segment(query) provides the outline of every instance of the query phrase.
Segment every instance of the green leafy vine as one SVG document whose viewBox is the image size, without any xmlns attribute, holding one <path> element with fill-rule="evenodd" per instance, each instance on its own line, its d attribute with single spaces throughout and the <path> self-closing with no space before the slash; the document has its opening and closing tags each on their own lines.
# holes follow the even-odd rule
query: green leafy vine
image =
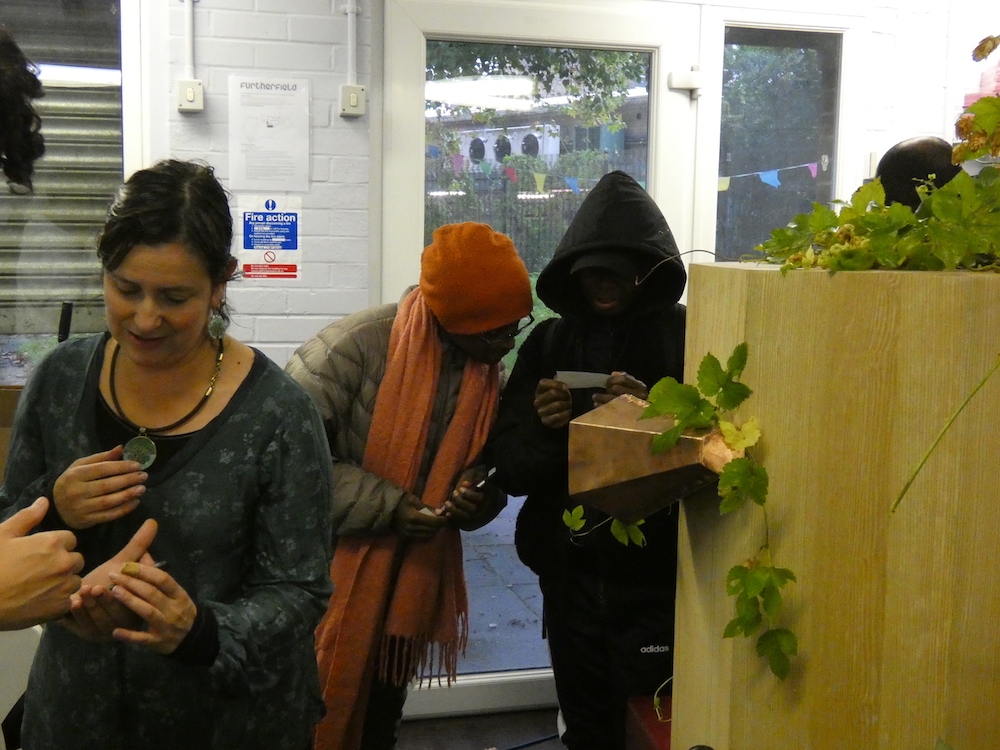
<svg viewBox="0 0 1000 750">
<path fill-rule="evenodd" d="M 782 604 L 781 589 L 797 579 L 790 569 L 774 567 L 771 557 L 768 519 L 765 507 L 769 481 L 767 471 L 748 451 L 762 436 L 755 417 L 737 426 L 728 413 L 740 406 L 753 392 L 739 380 L 747 363 L 748 349 L 746 342 L 736 347 L 725 366 L 710 352 L 702 359 L 697 376 L 697 386 L 680 383 L 671 376 L 660 380 L 650 391 L 643 418 L 672 416 L 675 426 L 653 437 L 651 451 L 658 454 L 673 447 L 685 431 L 712 428 L 719 429 L 726 444 L 732 451 L 741 451 L 745 454 L 728 462 L 719 477 L 720 512 L 724 514 L 740 510 L 748 499 L 764 513 L 765 539 L 755 555 L 729 571 L 726 582 L 727 593 L 735 597 L 735 616 L 726 626 L 723 636 L 729 638 L 739 635 L 749 637 L 759 632 L 766 621 L 768 625 L 757 639 L 756 649 L 759 656 L 767 659 L 773 673 L 784 680 L 790 670 L 790 657 L 798 653 L 797 637 L 788 628 L 776 627 Z M 575 537 L 589 534 L 609 522 L 612 535 L 623 544 L 645 545 L 646 541 L 640 528 L 642 520 L 630 525 L 611 518 L 606 519 L 587 530 L 583 506 L 563 512 L 563 522 Z"/>
<path fill-rule="evenodd" d="M 675 426 L 654 438 L 653 452 L 661 452 L 673 447 L 685 430 L 718 427 L 727 446 L 734 451 L 744 450 L 744 456 L 733 459 L 726 464 L 719 478 L 720 512 L 724 514 L 739 510 L 749 501 L 761 508 L 764 515 L 765 539 L 754 557 L 730 569 L 726 581 L 726 592 L 735 598 L 735 615 L 725 628 L 723 636 L 729 639 L 738 635 L 749 637 L 759 632 L 766 621 L 767 625 L 756 641 L 757 656 L 767 658 L 771 671 L 783 680 L 790 671 L 790 657 L 798 653 L 798 640 L 789 629 L 775 626 L 778 621 L 782 604 L 781 589 L 797 579 L 791 570 L 774 566 L 771 556 L 768 517 L 766 506 L 769 478 L 765 467 L 757 462 L 749 450 L 762 436 L 755 417 L 740 426 L 735 425 L 728 414 L 744 402 L 752 393 L 751 389 L 739 380 L 747 363 L 748 349 L 746 342 L 736 347 L 725 366 L 710 352 L 700 362 L 696 387 L 679 383 L 674 378 L 665 378 L 657 383 L 650 392 L 645 417 L 672 415 L 675 420 Z"/>
<path fill-rule="evenodd" d="M 958 269 L 1000 272 L 1000 173 L 995 167 L 987 167 L 974 177 L 963 171 L 939 189 L 927 183 L 917 188 L 923 200 L 916 212 L 899 202 L 886 207 L 885 191 L 878 179 L 859 187 L 849 202 L 833 201 L 841 207 L 839 213 L 829 206 L 814 203 L 811 213 L 797 215 L 787 226 L 773 230 L 769 239 L 755 248 L 768 262 L 781 264 L 783 273 L 793 269 L 820 268 L 835 271 L 887 269 L 940 271 Z"/>
</svg>

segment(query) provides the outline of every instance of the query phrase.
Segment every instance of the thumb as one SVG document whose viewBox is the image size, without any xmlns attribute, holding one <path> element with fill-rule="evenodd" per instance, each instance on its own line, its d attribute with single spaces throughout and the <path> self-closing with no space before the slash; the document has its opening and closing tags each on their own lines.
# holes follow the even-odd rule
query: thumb
<svg viewBox="0 0 1000 750">
<path fill-rule="evenodd" d="M 153 519 L 147 519 L 136 532 L 131 539 L 116 557 L 124 561 L 138 561 L 147 553 L 149 548 L 156 536 L 158 529 L 158 523 Z"/>
<path fill-rule="evenodd" d="M 0 538 L 10 539 L 27 535 L 45 516 L 48 510 L 49 504 L 47 498 L 39 497 L 32 505 L 19 511 L 0 525 Z"/>
</svg>

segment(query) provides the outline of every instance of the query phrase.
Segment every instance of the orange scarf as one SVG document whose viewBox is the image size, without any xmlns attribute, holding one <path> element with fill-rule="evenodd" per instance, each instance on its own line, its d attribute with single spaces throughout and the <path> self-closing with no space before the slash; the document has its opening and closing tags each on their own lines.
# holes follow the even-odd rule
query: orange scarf
<svg viewBox="0 0 1000 750">
<path fill-rule="evenodd" d="M 314 750 L 352 750 L 359 747 L 368 695 L 377 670 L 380 679 L 403 685 L 416 673 L 445 672 L 449 682 L 456 676 L 458 654 L 464 651 L 468 633 L 467 604 L 460 531 L 449 524 L 428 541 L 404 543 L 397 535 L 339 538 L 331 568 L 334 590 L 327 612 L 316 631 L 316 648 L 327 713 L 315 731 Z M 362 467 L 411 492 L 416 485 L 437 387 L 443 349 L 435 319 L 417 288 L 401 302 L 391 330 L 386 371 L 379 388 Z M 458 475 L 476 459 L 485 443 L 496 412 L 498 391 L 497 367 L 469 360 L 466 364 L 454 414 L 434 458 L 421 500 L 433 508 L 441 507 L 449 497 Z M 393 577 L 395 559 L 401 559 L 397 576 Z"/>
</svg>

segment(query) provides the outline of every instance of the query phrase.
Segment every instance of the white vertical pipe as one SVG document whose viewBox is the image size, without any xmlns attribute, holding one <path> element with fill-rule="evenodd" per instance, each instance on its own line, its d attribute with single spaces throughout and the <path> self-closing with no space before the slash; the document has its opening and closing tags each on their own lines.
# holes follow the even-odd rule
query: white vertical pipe
<svg viewBox="0 0 1000 750">
<path fill-rule="evenodd" d="M 194 80 L 194 14 L 193 7 L 195 0 L 180 0 L 184 2 L 185 10 L 185 57 L 184 78 L 188 80 Z"/>
<path fill-rule="evenodd" d="M 348 67 L 347 76 L 347 85 L 355 85 L 357 81 L 357 18 L 358 8 L 356 4 L 352 3 L 344 7 L 344 11 L 347 15 L 348 19 L 347 30 L 347 63 Z"/>
</svg>

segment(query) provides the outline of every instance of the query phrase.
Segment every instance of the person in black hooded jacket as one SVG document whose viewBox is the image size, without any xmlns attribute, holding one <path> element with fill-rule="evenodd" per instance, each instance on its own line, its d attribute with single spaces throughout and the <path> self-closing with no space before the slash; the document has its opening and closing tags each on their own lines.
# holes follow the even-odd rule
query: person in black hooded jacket
<svg viewBox="0 0 1000 750">
<path fill-rule="evenodd" d="M 521 560 L 538 575 L 544 599 L 544 619 L 560 706 L 566 726 L 562 742 L 573 750 L 624 748 L 626 704 L 629 695 L 651 695 L 672 673 L 678 511 L 671 506 L 650 516 L 642 527 L 647 546 L 623 545 L 612 537 L 606 524 L 588 534 L 572 537 L 562 521 L 563 510 L 577 506 L 568 493 L 568 421 L 626 392 L 645 399 L 649 388 L 666 375 L 682 381 L 686 308 L 678 303 L 687 277 L 675 241 L 663 215 L 642 187 L 620 170 L 604 176 L 585 199 L 551 259 L 537 279 L 537 296 L 560 317 L 541 322 L 523 344 L 501 400 L 497 423 L 487 449 L 487 459 L 497 466 L 496 483 L 510 494 L 527 496 L 516 522 L 515 543 Z M 608 374 L 604 389 L 570 389 L 554 376 L 564 369 Z M 607 517 L 587 508 L 587 530 Z"/>
</svg>

